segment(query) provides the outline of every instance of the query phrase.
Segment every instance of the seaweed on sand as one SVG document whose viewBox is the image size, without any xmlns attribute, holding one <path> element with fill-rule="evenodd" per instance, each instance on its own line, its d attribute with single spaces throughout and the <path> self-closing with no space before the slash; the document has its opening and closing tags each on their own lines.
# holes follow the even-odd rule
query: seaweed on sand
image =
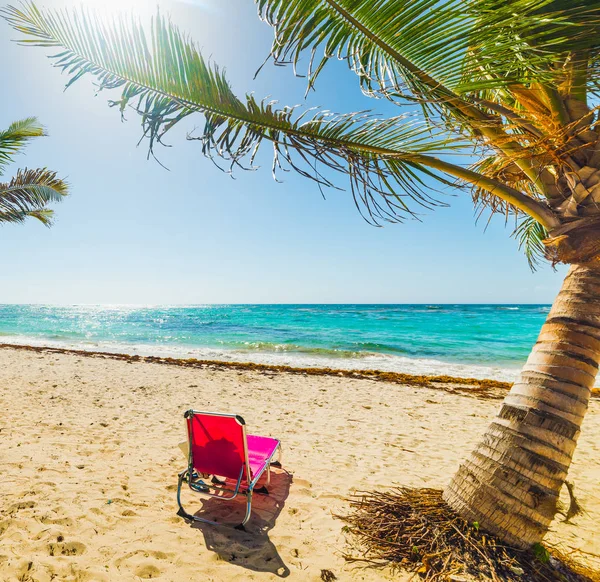
<svg viewBox="0 0 600 582">
<path fill-rule="evenodd" d="M 266 374 L 285 373 L 309 376 L 335 376 L 353 379 L 361 379 L 440 390 L 456 394 L 463 394 L 485 399 L 502 399 L 511 386 L 509 383 L 495 380 L 468 378 L 457 378 L 445 375 L 416 375 L 376 370 L 363 370 L 308 367 L 303 368 L 284 365 L 262 364 L 250 362 L 223 361 L 217 360 L 204 360 L 192 358 L 185 359 L 168 357 L 132 355 L 120 353 L 82 350 L 54 347 L 0 343 L 0 349 L 9 349 L 58 354 L 74 355 L 86 357 L 99 357 L 135 363 L 142 362 L 191 368 L 206 368 L 214 370 L 225 370 L 229 369 Z"/>
<path fill-rule="evenodd" d="M 444 375 L 417 375 L 377 370 L 321 368 L 315 367 L 296 367 L 285 365 L 263 364 L 248 362 L 206 360 L 191 358 L 185 359 L 168 357 L 132 355 L 120 353 L 82 350 L 44 346 L 33 346 L 17 344 L 0 343 L 0 349 L 22 350 L 43 353 L 74 355 L 93 358 L 98 357 L 123 361 L 130 363 L 144 363 L 216 370 L 235 370 L 265 374 L 284 373 L 308 376 L 335 376 L 358 380 L 368 380 L 393 384 L 426 388 L 474 397 L 481 399 L 502 400 L 511 387 L 511 383 L 489 379 L 461 378 Z M 600 398 L 600 389 L 593 388 L 591 398 Z"/>
</svg>

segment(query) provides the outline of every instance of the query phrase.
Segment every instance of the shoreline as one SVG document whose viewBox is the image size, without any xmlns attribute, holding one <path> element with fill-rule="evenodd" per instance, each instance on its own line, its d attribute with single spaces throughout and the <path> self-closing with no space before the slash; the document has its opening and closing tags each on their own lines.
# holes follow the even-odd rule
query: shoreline
<svg viewBox="0 0 600 582">
<path fill-rule="evenodd" d="M 48 346 L 40 346 L 21 344 L 0 343 L 0 349 L 9 349 L 29 351 L 39 353 L 48 353 L 72 355 L 87 357 L 100 357 L 123 361 L 152 363 L 190 368 L 203 368 L 227 370 L 250 371 L 269 373 L 284 373 L 308 376 L 332 376 L 371 380 L 389 383 L 437 389 L 452 393 L 463 394 L 492 399 L 502 399 L 513 384 L 504 381 L 489 379 L 465 378 L 446 375 L 418 375 L 367 369 L 342 369 L 326 367 L 297 367 L 286 365 L 277 365 L 249 362 L 198 359 L 194 358 L 179 358 L 160 356 L 150 356 L 134 355 L 123 353 L 86 350 Z M 593 390 L 593 397 L 600 397 L 600 390 Z"/>
<path fill-rule="evenodd" d="M 243 347 L 232 348 L 223 346 L 161 343 L 106 341 L 93 341 L 85 342 L 60 338 L 5 334 L 0 333 L 0 343 L 41 347 L 181 359 L 193 359 L 208 361 L 263 364 L 269 366 L 285 366 L 293 368 L 328 368 L 353 371 L 372 370 L 405 374 L 412 376 L 428 376 L 435 375 L 459 378 L 489 379 L 511 384 L 515 381 L 525 358 L 518 362 L 500 362 L 488 361 L 485 357 L 460 360 L 452 358 L 445 360 L 440 355 L 424 354 L 402 355 L 364 350 L 345 351 L 333 350 L 329 355 L 327 350 L 306 350 L 300 346 L 275 345 L 264 348 L 269 342 L 251 342 Z"/>
<path fill-rule="evenodd" d="M 104 358 L 129 362 L 141 362 L 201 369 L 251 371 L 262 373 L 283 373 L 308 376 L 333 376 L 367 380 L 409 386 L 416 386 L 441 390 L 446 392 L 496 400 L 502 400 L 513 383 L 497 380 L 459 377 L 446 375 L 420 375 L 369 369 L 342 369 L 326 367 L 299 367 L 248 362 L 197 359 L 193 358 L 177 358 L 162 356 L 153 356 L 133 355 L 124 353 L 83 350 L 68 348 L 19 344 L 0 343 L 0 349 L 9 349 L 29 351 L 39 353 L 50 353 Z M 594 388 L 591 393 L 591 398 L 600 398 L 600 388 Z"/>
</svg>

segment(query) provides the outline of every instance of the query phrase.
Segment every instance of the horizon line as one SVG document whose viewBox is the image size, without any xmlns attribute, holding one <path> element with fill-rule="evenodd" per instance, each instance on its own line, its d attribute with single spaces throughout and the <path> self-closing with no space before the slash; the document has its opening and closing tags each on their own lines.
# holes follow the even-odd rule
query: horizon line
<svg viewBox="0 0 600 582">
<path fill-rule="evenodd" d="M 170 302 L 160 303 L 114 303 L 110 302 L 104 303 L 94 302 L 86 303 L 82 302 L 66 303 L 29 302 L 25 303 L 15 302 L 0 302 L 0 306 L 42 306 L 63 307 L 86 306 L 131 307 L 195 307 L 226 306 L 321 306 L 325 305 L 334 306 L 350 306 L 354 305 L 371 306 L 421 306 L 434 305 L 457 306 L 461 305 L 502 306 L 549 306 L 553 303 L 545 303 L 523 302 L 515 303 L 485 302 L 385 302 L 376 303 L 372 302 L 324 302 L 320 303 L 310 302 L 259 302 L 253 303 L 239 302 L 228 302 L 222 303 L 212 302 L 190 303 L 174 303 Z"/>
</svg>

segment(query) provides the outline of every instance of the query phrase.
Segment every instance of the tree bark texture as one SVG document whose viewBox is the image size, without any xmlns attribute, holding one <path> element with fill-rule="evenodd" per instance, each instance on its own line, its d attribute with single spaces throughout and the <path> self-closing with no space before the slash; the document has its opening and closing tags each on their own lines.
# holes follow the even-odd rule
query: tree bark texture
<svg viewBox="0 0 600 582">
<path fill-rule="evenodd" d="M 520 376 L 505 399 L 498 414 L 469 458 L 463 463 L 444 492 L 444 498 L 450 506 L 466 519 L 516 547 L 526 548 L 542 540 L 556 512 L 559 493 L 567 475 L 600 362 L 600 264 L 572 265 Z"/>
</svg>

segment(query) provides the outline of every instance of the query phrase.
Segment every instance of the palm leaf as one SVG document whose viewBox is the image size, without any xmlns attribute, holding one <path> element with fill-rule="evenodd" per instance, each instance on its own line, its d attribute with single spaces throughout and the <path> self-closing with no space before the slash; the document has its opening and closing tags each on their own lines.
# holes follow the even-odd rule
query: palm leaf
<svg viewBox="0 0 600 582">
<path fill-rule="evenodd" d="M 19 210 L 5 211 L 0 211 L 0 223 L 23 223 L 29 218 L 34 218 L 38 220 L 48 227 L 52 226 L 54 213 L 53 210 L 47 209 L 42 210 L 20 211 Z"/>
<path fill-rule="evenodd" d="M 389 96 L 408 91 L 421 101 L 446 101 L 453 93 L 442 85 L 451 86 L 461 68 L 462 55 L 468 46 L 464 41 L 464 36 L 472 27 L 454 1 L 420 0 L 409 3 L 375 0 L 256 0 L 260 17 L 274 27 L 275 36 L 271 53 L 275 62 L 280 64 L 290 62 L 297 66 L 304 51 L 310 51 L 311 57 L 308 70 L 309 86 L 313 86 L 316 79 L 331 57 L 347 60 L 350 67 L 360 76 L 362 88 L 368 93 L 379 90 Z M 423 47 L 415 38 L 420 34 L 428 39 Z M 313 67 L 318 49 L 324 53 Z"/>
<path fill-rule="evenodd" d="M 528 216 L 521 215 L 518 219 L 516 227 L 512 234 L 518 242 L 520 250 L 524 251 L 530 267 L 533 272 L 542 262 L 546 260 L 546 248 L 543 242 L 548 236 L 547 230 L 535 220 Z"/>
<path fill-rule="evenodd" d="M 14 122 L 5 130 L 0 132 L 0 176 L 5 167 L 12 162 L 14 157 L 31 139 L 44 135 L 44 130 L 35 117 L 32 117 Z"/>
<path fill-rule="evenodd" d="M 49 203 L 61 201 L 68 192 L 68 186 L 64 181 L 56 177 L 56 173 L 43 168 L 34 170 L 30 169 L 19 170 L 14 178 L 8 183 L 0 183 L 0 222 L 22 222 L 29 217 L 34 217 L 49 226 L 53 212 L 46 207 Z"/>
<path fill-rule="evenodd" d="M 425 105 L 436 104 L 447 110 L 458 94 L 477 92 L 517 84 L 556 80 L 555 64 L 564 62 L 567 53 L 599 43 L 594 40 L 600 18 L 599 2 L 589 2 L 586 9 L 565 7 L 566 2 L 553 2 L 546 0 L 415 0 L 407 2 L 392 0 L 256 0 L 260 16 L 274 28 L 275 35 L 271 54 L 277 63 L 292 62 L 296 67 L 305 51 L 310 52 L 309 87 L 313 84 L 329 58 L 347 59 L 349 65 L 360 77 L 363 89 L 369 93 L 376 90 L 389 97 L 404 96 L 405 91 Z M 314 67 L 317 52 L 324 53 Z M 451 106 L 454 115 L 461 109 Z"/>
<path fill-rule="evenodd" d="M 472 167 L 476 172 L 508 185 L 517 190 L 526 193 L 531 199 L 540 199 L 540 195 L 533 184 L 513 160 L 499 155 L 491 154 L 477 161 Z M 508 216 L 519 212 L 517 208 L 482 188 L 473 188 L 472 195 L 474 204 L 477 211 L 482 212 L 487 210 L 494 214 L 500 214 Z"/>
<path fill-rule="evenodd" d="M 60 47 L 61 51 L 53 57 L 55 64 L 70 75 L 69 85 L 87 73 L 99 80 L 100 88 L 121 89 L 121 98 L 110 103 L 124 111 L 129 105 L 140 114 L 144 133 L 150 139 L 150 151 L 171 127 L 193 113 L 203 113 L 205 122 L 201 136 L 191 138 L 201 140 L 203 153 L 209 157 L 218 156 L 229 161 L 230 167 L 243 165 L 245 157 L 251 166 L 256 152 L 265 140 L 272 142 L 274 150 L 273 172 L 286 165 L 325 186 L 334 186 L 329 170 L 348 176 L 355 202 L 365 217 L 374 222 L 381 220 L 395 221 L 415 211 L 407 205 L 412 200 L 427 208 L 440 202 L 425 183 L 426 176 L 444 185 L 450 184 L 442 175 L 426 166 L 427 156 L 445 149 L 461 149 L 464 143 L 431 133 L 431 129 L 404 116 L 383 120 L 363 112 L 339 115 L 319 110 L 298 114 L 294 107 L 277 108 L 273 102 L 258 101 L 250 94 L 243 101 L 235 96 L 220 69 L 206 62 L 193 44 L 159 13 L 153 18 L 150 35 L 145 33 L 137 20 L 120 17 L 111 27 L 85 10 L 73 13 L 42 11 L 30 4 L 21 9 L 9 7 L 2 13 L 15 29 L 27 36 L 20 42 L 46 47 Z"/>
<path fill-rule="evenodd" d="M 573 82 L 573 67 L 580 87 L 570 87 L 573 92 L 578 91 L 578 97 L 585 101 L 585 88 L 598 91 L 600 44 L 597 32 L 600 25 L 600 2 L 593 0 L 477 0 L 476 13 L 485 15 L 481 21 L 493 32 L 500 46 L 512 46 L 512 54 L 502 51 L 498 54 L 493 36 L 481 43 L 472 45 L 469 51 L 470 66 L 464 68 L 464 75 L 461 84 L 466 90 L 476 89 L 481 97 L 494 100 L 487 91 L 498 89 L 501 85 L 490 83 L 490 78 L 521 79 L 516 85 L 529 89 L 535 82 L 560 90 L 564 96 L 569 82 Z M 510 15 L 517 16 L 517 20 L 511 20 Z"/>
</svg>

